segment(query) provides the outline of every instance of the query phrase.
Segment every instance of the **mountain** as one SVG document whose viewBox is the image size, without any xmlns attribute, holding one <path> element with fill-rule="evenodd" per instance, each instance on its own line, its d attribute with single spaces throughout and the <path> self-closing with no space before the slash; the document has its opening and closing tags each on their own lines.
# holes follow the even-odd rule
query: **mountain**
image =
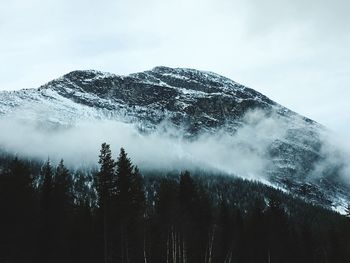
<svg viewBox="0 0 350 263">
<path fill-rule="evenodd" d="M 263 138 L 258 142 L 264 142 L 263 149 L 255 143 L 239 145 L 247 151 L 255 152 L 267 160 L 261 175 L 265 182 L 301 197 L 311 202 L 336 209 L 342 209 L 350 199 L 349 185 L 342 179 L 341 171 L 343 162 L 328 162 L 329 152 L 325 151 L 327 144 L 324 138 L 328 131 L 323 126 L 282 106 L 256 91 L 215 73 L 182 68 L 157 67 L 148 71 L 122 76 L 96 71 L 73 71 L 36 89 L 28 89 L 16 91 L 0 91 L 0 116 L 5 117 L 18 116 L 25 121 L 31 120 L 37 122 L 38 126 L 48 128 L 69 127 L 80 121 L 110 120 L 134 124 L 140 133 L 149 134 L 160 129 L 167 130 L 169 126 L 179 131 L 183 140 L 194 141 L 204 134 L 209 137 L 224 134 L 232 136 L 244 133 L 246 127 L 250 127 L 249 131 L 255 137 Z"/>
</svg>

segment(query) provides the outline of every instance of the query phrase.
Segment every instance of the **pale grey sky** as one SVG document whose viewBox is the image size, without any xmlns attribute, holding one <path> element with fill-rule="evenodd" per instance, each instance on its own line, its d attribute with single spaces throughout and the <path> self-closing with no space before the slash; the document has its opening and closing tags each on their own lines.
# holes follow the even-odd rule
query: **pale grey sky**
<svg viewBox="0 0 350 263">
<path fill-rule="evenodd" d="M 195 68 L 217 72 L 263 93 L 279 103 L 292 109 L 325 125 L 342 135 L 350 134 L 350 14 L 350 1 L 342 0 L 179 0 L 97 0 L 0 0 L 0 90 L 14 90 L 24 88 L 35 88 L 48 81 L 75 69 L 95 69 L 120 74 L 126 74 L 152 68 L 158 65 Z"/>
</svg>

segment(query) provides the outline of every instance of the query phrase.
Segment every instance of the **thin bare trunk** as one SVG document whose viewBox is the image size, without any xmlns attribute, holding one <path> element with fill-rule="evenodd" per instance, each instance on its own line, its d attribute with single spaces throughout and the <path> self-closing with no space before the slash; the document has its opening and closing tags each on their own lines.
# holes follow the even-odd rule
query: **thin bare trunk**
<svg viewBox="0 0 350 263">
<path fill-rule="evenodd" d="M 126 242 L 125 246 L 126 250 L 126 262 L 129 263 L 129 251 L 128 236 L 126 232 L 126 234 L 125 241 L 126 239 L 125 243 Z"/>
<path fill-rule="evenodd" d="M 147 259 L 146 246 L 146 234 L 144 230 L 144 236 L 143 249 L 144 259 L 144 263 L 147 263 Z"/>
<path fill-rule="evenodd" d="M 224 263 L 227 263 L 229 258 L 230 251 L 228 251 L 225 258 Z"/>
<path fill-rule="evenodd" d="M 179 234 L 178 246 L 179 254 L 179 262 L 182 263 L 183 263 L 183 259 L 182 248 L 182 241 L 181 241 L 183 237 L 182 237 L 180 233 Z"/>
<path fill-rule="evenodd" d="M 176 263 L 176 259 L 175 246 L 175 240 L 174 233 L 175 229 L 174 231 L 174 225 L 172 228 L 172 251 L 173 263 Z"/>
<path fill-rule="evenodd" d="M 212 261 L 212 255 L 213 247 L 215 232 L 215 228 L 216 230 L 215 225 L 213 228 L 212 235 L 211 239 L 210 244 L 209 254 L 208 263 L 211 263 Z"/>
<path fill-rule="evenodd" d="M 206 246 L 204 257 L 204 263 L 207 263 L 207 248 Z"/>
<path fill-rule="evenodd" d="M 181 254 L 180 243 L 181 235 L 180 237 L 180 232 L 178 232 L 177 235 L 177 249 L 178 253 L 177 251 L 178 257 L 178 262 L 181 263 Z"/>
<path fill-rule="evenodd" d="M 186 250 L 185 245 L 185 241 L 183 238 L 183 246 L 182 244 L 183 254 L 182 252 L 183 256 L 183 263 L 186 263 Z"/>
<path fill-rule="evenodd" d="M 104 208 L 104 262 L 107 263 L 108 263 L 108 246 L 107 231 L 108 233 L 107 228 L 107 215 L 106 208 Z"/>
<path fill-rule="evenodd" d="M 228 263 L 231 263 L 232 259 L 232 256 L 233 252 L 231 250 L 230 257 Z"/>
<path fill-rule="evenodd" d="M 166 253 L 166 263 L 169 263 L 169 253 L 170 255 L 169 250 L 170 249 L 169 246 L 170 234 L 169 230 L 167 236 Z"/>
<path fill-rule="evenodd" d="M 174 247 L 175 259 L 175 263 L 177 263 L 177 242 L 176 244 L 177 237 L 177 233 L 175 229 L 174 234 Z"/>
<path fill-rule="evenodd" d="M 121 223 L 121 255 L 122 263 L 124 263 L 124 239 L 123 230 L 123 226 Z"/>
<path fill-rule="evenodd" d="M 230 263 L 232 260 L 232 251 L 229 250 L 227 253 L 224 263 Z"/>
</svg>

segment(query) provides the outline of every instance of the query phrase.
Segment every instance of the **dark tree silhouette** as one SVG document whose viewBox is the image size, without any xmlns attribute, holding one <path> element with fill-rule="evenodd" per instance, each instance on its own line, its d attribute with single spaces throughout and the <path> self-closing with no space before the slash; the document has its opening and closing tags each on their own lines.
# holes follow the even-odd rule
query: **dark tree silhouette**
<svg viewBox="0 0 350 263">
<path fill-rule="evenodd" d="M 55 237 L 53 241 L 55 251 L 54 260 L 58 262 L 62 262 L 69 256 L 70 250 L 67 245 L 67 243 L 70 243 L 71 239 L 70 233 L 72 228 L 71 223 L 74 212 L 74 206 L 73 185 L 72 178 L 68 169 L 64 166 L 64 162 L 65 161 L 61 160 L 58 165 L 55 172 L 54 176 L 52 194 L 54 209 L 54 214 L 52 219 L 55 233 Z"/>
<path fill-rule="evenodd" d="M 261 262 L 292 263 L 329 262 L 342 263 L 348 262 L 350 257 L 350 222 L 349 218 L 319 206 L 307 203 L 297 197 L 259 183 L 219 174 L 212 174 L 202 171 L 165 174 L 161 171 L 154 171 L 143 174 L 132 163 L 125 150 L 121 149 L 117 162 L 113 160 L 110 146 L 104 142 L 101 148 L 98 172 L 94 169 L 82 169 L 72 172 L 67 169 L 62 160 L 54 170 L 49 160 L 43 164 L 36 161 L 16 158 L 0 154 L 0 262 L 72 262 L 163 263 L 236 263 L 240 262 L 255 263 Z"/>
<path fill-rule="evenodd" d="M 143 223 L 145 208 L 145 195 L 142 184 L 142 178 L 137 167 L 133 166 L 124 149 L 122 147 L 117 162 L 116 173 L 117 177 L 116 184 L 116 203 L 118 211 L 117 218 L 120 225 L 119 233 L 120 239 L 119 238 L 120 246 L 120 254 L 119 256 L 120 262 L 142 262 L 147 257 L 144 246 L 144 232 Z"/>
<path fill-rule="evenodd" d="M 97 183 L 98 198 L 99 203 L 100 213 L 103 218 L 103 232 L 104 254 L 104 262 L 108 263 L 110 259 L 109 250 L 109 238 L 108 234 L 110 231 L 109 227 L 110 227 L 111 202 L 114 194 L 115 194 L 115 168 L 116 164 L 112 157 L 112 153 L 110 149 L 110 145 L 103 143 L 101 147 L 99 158 L 100 170 L 98 174 Z"/>
<path fill-rule="evenodd" d="M 53 260 L 54 250 L 54 246 L 53 242 L 54 240 L 55 224 L 54 226 L 55 218 L 55 205 L 53 192 L 54 186 L 53 170 L 49 158 L 42 168 L 40 176 L 41 180 L 40 193 L 40 228 L 38 254 L 38 262 L 47 262 Z"/>
</svg>

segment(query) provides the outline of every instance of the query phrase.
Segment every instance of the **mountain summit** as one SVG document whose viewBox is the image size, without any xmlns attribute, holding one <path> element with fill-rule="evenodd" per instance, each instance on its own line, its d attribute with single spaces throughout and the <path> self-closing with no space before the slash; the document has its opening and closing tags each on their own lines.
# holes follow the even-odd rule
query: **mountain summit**
<svg viewBox="0 0 350 263">
<path fill-rule="evenodd" d="M 38 122 L 40 126 L 65 127 L 73 125 L 79 121 L 109 120 L 133 124 L 138 127 L 140 133 L 149 133 L 168 126 L 180 130 L 182 139 L 192 141 L 204 134 L 209 137 L 219 133 L 234 136 L 239 133 L 244 135 L 245 127 L 250 127 L 249 131 L 255 137 L 262 136 L 263 149 L 253 144 L 239 144 L 247 151 L 255 151 L 268 160 L 263 169 L 263 177 L 270 183 L 315 203 L 334 208 L 342 207 L 350 199 L 347 185 L 343 182 L 339 173 L 340 164 L 328 164 L 324 146 L 323 135 L 326 131 L 321 125 L 282 106 L 256 91 L 215 73 L 183 68 L 157 67 L 151 70 L 123 76 L 92 70 L 81 70 L 71 72 L 36 89 L 29 89 L 9 92 L 5 91 L 0 92 L 0 118 L 10 117 L 19 114 L 23 120 L 30 120 Z M 241 160 L 232 160 L 233 163 Z"/>
</svg>

